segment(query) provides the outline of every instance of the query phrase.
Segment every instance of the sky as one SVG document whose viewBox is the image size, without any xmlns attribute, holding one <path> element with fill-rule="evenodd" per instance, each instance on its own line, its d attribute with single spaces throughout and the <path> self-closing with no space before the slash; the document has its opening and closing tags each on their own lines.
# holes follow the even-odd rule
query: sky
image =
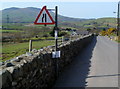
<svg viewBox="0 0 120 89">
<path fill-rule="evenodd" d="M 34 2 L 32 1 L 37 2 L 118 2 L 120 0 L 1 0 L 1 2 Z"/>
<path fill-rule="evenodd" d="M 41 8 L 46 5 L 48 9 L 52 9 L 56 6 L 58 6 L 58 13 L 61 15 L 69 17 L 80 18 L 87 18 L 87 19 L 91 18 L 95 18 L 110 17 L 115 17 L 118 15 L 112 12 L 117 12 L 117 4 L 118 4 L 117 0 L 114 0 L 114 2 L 111 0 L 109 0 L 109 2 L 106 0 L 102 1 L 102 0 L 101 1 L 97 0 L 97 2 L 93 0 L 94 1 L 85 0 L 84 2 L 82 1 L 73 1 L 75 0 L 70 1 L 66 0 L 67 1 L 65 2 L 64 2 L 65 0 L 63 1 L 61 0 L 60 2 L 56 2 L 53 0 L 48 1 L 48 0 L 47 1 L 45 0 L 43 1 L 45 1 L 47 2 L 39 1 L 34 0 L 34 2 L 30 2 L 33 0 L 29 1 L 29 0 L 27 1 L 23 0 L 25 1 L 21 0 L 20 2 L 18 1 L 11 2 L 12 0 L 9 3 L 7 0 L 3 0 L 5 1 L 2 1 L 2 5 L 1 7 L 3 8 L 0 8 L 1 10 L 6 8 L 15 7 L 23 8 L 28 7 L 34 7 Z M 88 1 L 90 2 L 87 2 Z M 107 2 L 104 2 L 105 1 Z"/>
</svg>

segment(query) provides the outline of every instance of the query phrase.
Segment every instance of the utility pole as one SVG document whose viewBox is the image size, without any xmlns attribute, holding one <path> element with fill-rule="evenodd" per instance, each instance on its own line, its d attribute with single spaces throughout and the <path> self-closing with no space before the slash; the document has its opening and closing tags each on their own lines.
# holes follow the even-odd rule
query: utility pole
<svg viewBox="0 0 120 89">
<path fill-rule="evenodd" d="M 119 36 L 120 24 L 120 0 L 118 3 L 118 7 L 117 20 L 117 36 Z"/>
</svg>

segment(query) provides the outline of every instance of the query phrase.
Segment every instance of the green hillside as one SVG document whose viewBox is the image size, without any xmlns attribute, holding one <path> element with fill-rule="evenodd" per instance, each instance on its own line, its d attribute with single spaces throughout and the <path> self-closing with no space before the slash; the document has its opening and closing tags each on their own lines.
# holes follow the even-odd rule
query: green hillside
<svg viewBox="0 0 120 89">
<path fill-rule="evenodd" d="M 101 28 L 116 27 L 116 18 L 107 18 L 91 19 L 87 19 L 73 18 L 67 17 L 60 15 L 58 15 L 59 26 L 65 27 L 80 28 L 92 28 L 97 27 Z M 19 8 L 11 7 L 13 8 L 9 8 L 2 10 L 2 22 L 5 23 L 7 22 L 7 15 L 9 18 L 9 23 L 33 23 L 35 20 L 37 16 L 41 9 L 39 8 L 30 7 L 24 8 Z M 52 15 L 53 19 L 54 17 L 54 13 L 52 12 L 49 13 Z"/>
<path fill-rule="evenodd" d="M 90 19 L 78 22 L 73 21 L 67 22 L 63 22 L 59 25 L 65 26 L 64 25 L 70 26 L 76 28 L 95 28 L 96 27 L 101 29 L 113 27 L 114 28 L 116 28 L 117 24 L 116 18 L 100 18 L 98 19 Z"/>
<path fill-rule="evenodd" d="M 35 20 L 41 9 L 39 8 L 30 7 L 24 8 L 17 8 L 14 7 L 10 8 L 2 10 L 2 19 L 3 23 L 6 23 L 7 21 L 7 14 L 9 17 L 9 21 L 11 22 L 15 22 L 19 23 L 17 22 L 22 23 L 33 23 Z M 81 21 L 85 19 L 80 19 L 67 17 L 59 15 L 58 18 L 59 21 L 64 21 L 62 22 L 67 21 Z M 52 12 L 49 13 L 52 15 L 53 19 L 54 17 L 54 13 Z"/>
<path fill-rule="evenodd" d="M 12 8 L 4 9 L 2 12 L 2 19 L 3 23 L 6 22 L 7 22 L 7 14 L 9 17 L 9 22 L 19 22 L 17 23 L 22 22 L 33 22 L 34 21 L 36 16 L 37 16 L 38 12 L 40 9 L 30 7 L 28 8 Z"/>
</svg>

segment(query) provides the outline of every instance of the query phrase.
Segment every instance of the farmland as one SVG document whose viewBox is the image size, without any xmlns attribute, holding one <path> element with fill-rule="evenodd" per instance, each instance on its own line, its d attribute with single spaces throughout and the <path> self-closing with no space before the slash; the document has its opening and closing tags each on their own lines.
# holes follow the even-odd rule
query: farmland
<svg viewBox="0 0 120 89">
<path fill-rule="evenodd" d="M 3 61 L 7 60 L 16 56 L 18 56 L 27 52 L 28 52 L 29 48 L 29 42 L 26 42 L 22 43 L 8 44 L 10 43 L 6 44 L 5 43 L 2 47 L 2 55 L 3 53 L 2 58 Z M 51 40 L 47 41 L 45 40 L 43 41 L 33 41 L 33 49 L 36 48 L 34 49 L 39 49 L 46 46 L 53 45 L 54 45 L 54 41 L 49 41 Z"/>
<path fill-rule="evenodd" d="M 37 25 L 35 26 L 34 24 L 34 26 L 29 23 L 21 24 L 22 23 L 11 24 L 13 23 L 5 24 L 4 22 L 3 27 L 3 28 L 4 29 L 0 30 L 1 33 L 2 31 L 2 38 L 3 38 L 2 42 L 2 46 L 1 51 L 2 49 L 2 55 L 1 60 L 3 61 L 8 60 L 15 57 L 25 53 L 28 52 L 29 48 L 29 40 L 33 40 L 32 45 L 33 45 L 32 48 L 35 49 L 39 49 L 43 47 L 49 46 L 50 45 L 54 45 L 55 41 L 54 43 L 54 37 L 51 36 L 50 33 L 53 29 L 53 26 L 48 26 L 46 27 Z M 59 37 L 60 39 L 62 38 L 60 37 Z"/>
<path fill-rule="evenodd" d="M 23 24 L 24 23 L 19 23 L 13 24 L 9 23 L 8 25 L 6 24 L 3 25 L 3 27 L 7 28 L 7 25 L 9 29 L 6 29 L 0 30 L 1 33 L 2 31 L 2 36 L 3 38 L 7 36 L 8 37 L 12 37 L 12 38 L 8 40 L 8 38 L 5 42 L 3 39 L 2 52 L 2 59 L 3 61 L 8 60 L 16 56 L 18 56 L 29 51 L 28 50 L 29 43 L 28 43 L 30 39 L 33 40 L 40 40 L 38 41 L 33 41 L 33 48 L 40 49 L 41 47 L 50 46 L 48 45 L 53 45 L 54 43 L 54 37 L 50 36 L 50 32 L 53 30 L 53 26 L 47 26 L 47 27 L 36 25 L 36 26 L 31 23 L 27 23 Z M 94 26 L 94 24 L 91 24 L 95 21 L 89 20 L 87 21 L 82 22 L 84 23 L 76 22 L 75 23 L 75 24 L 85 29 L 86 28 L 93 28 Z M 80 30 L 81 28 L 72 27 L 72 25 L 70 25 L 71 24 L 73 24 L 73 22 L 69 22 L 71 23 L 68 26 L 66 25 L 60 25 L 60 28 L 67 28 L 76 29 Z M 97 24 L 98 24 L 99 28 L 101 26 L 105 27 L 106 23 L 103 24 L 105 25 L 100 25 L 100 24 L 102 20 L 98 20 Z M 34 37 L 37 36 L 38 36 L 38 38 Z M 45 40 L 48 39 L 50 40 Z M 109 20 L 111 21 L 113 20 Z M 111 23 L 113 22 L 109 22 Z"/>
<path fill-rule="evenodd" d="M 11 30 L 0 30 L 0 32 L 5 33 L 12 33 L 17 32 L 21 32 L 23 31 Z"/>
<path fill-rule="evenodd" d="M 39 40 L 37 41 L 33 41 L 33 48 L 39 49 L 40 48 L 46 46 L 55 44 L 54 43 L 54 39 L 53 34 L 54 25 L 50 25 L 45 27 L 44 25 L 34 25 L 33 23 L 35 19 L 36 15 L 39 10 L 38 8 L 22 8 L 24 9 L 16 8 L 9 8 L 5 10 L 3 10 L 3 16 L 2 20 L 3 20 L 2 26 L 2 30 L 0 30 L 1 33 L 2 31 L 2 48 L 1 48 L 3 52 L 2 53 L 2 58 L 3 60 L 7 60 L 12 58 L 16 56 L 18 56 L 28 51 L 28 43 L 30 39 L 33 40 Z M 111 27 L 115 28 L 117 26 L 116 22 L 116 18 L 107 18 L 89 19 L 80 19 L 67 17 L 59 15 L 58 16 L 59 30 L 60 36 L 65 35 L 70 35 L 70 32 L 62 31 L 63 29 L 65 30 L 66 28 L 71 29 L 80 30 L 84 30 L 91 29 L 92 32 L 99 32 L 104 29 L 107 29 Z M 9 17 L 9 23 L 5 22 L 7 21 L 6 19 L 7 13 Z M 50 12 L 53 17 L 53 15 L 55 13 L 52 12 Z M 23 14 L 24 12 L 25 14 L 25 15 Z M 98 29 L 93 29 L 96 28 Z M 22 20 L 21 18 L 22 16 Z M 16 13 L 18 14 L 15 14 Z"/>
</svg>

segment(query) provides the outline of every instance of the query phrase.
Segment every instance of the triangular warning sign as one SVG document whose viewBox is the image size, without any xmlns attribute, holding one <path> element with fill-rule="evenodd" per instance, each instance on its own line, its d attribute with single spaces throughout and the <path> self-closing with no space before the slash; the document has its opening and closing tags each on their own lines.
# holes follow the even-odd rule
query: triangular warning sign
<svg viewBox="0 0 120 89">
<path fill-rule="evenodd" d="M 41 25 L 46 24 L 55 24 L 55 23 L 52 17 L 46 8 L 46 6 L 44 6 L 38 15 L 34 23 L 35 24 L 43 24 Z"/>
</svg>

